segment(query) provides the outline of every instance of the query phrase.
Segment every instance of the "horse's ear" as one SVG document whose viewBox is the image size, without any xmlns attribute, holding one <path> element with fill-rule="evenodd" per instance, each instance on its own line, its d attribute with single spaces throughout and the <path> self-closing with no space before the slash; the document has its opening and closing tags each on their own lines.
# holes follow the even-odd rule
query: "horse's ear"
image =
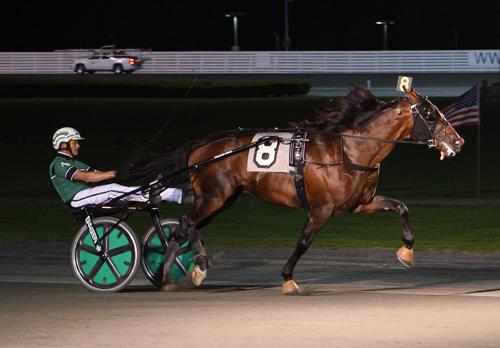
<svg viewBox="0 0 500 348">
<path fill-rule="evenodd" d="M 418 92 L 413 89 L 408 89 L 410 90 L 405 90 L 405 94 L 408 99 L 409 100 L 411 104 L 416 104 L 418 101 L 420 96 Z"/>
</svg>

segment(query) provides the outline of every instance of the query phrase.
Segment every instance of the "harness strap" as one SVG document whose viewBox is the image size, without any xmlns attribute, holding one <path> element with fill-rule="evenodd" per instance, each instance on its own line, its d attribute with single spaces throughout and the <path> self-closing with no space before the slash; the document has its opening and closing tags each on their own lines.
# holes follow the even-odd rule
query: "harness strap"
<svg viewBox="0 0 500 348">
<path fill-rule="evenodd" d="M 289 164 L 297 169 L 289 173 L 293 176 L 297 196 L 301 209 L 309 209 L 309 205 L 307 199 L 304 181 L 304 170 L 303 170 L 305 162 L 305 152 L 307 133 L 304 129 L 295 129 L 290 142 Z"/>
<path fill-rule="evenodd" d="M 368 167 L 359 165 L 352 163 L 343 163 L 343 166 L 347 168 L 365 172 L 370 173 L 372 173 L 378 171 L 380 167 L 380 165 L 378 164 L 374 167 Z"/>
<path fill-rule="evenodd" d="M 290 172 L 294 178 L 294 182 L 298 200 L 302 209 L 309 209 L 309 205 L 307 199 L 307 198 L 304 181 L 303 169 L 303 165 L 299 165 L 301 166 L 297 166 L 297 171 L 294 172 Z"/>
<path fill-rule="evenodd" d="M 317 165 L 321 167 L 325 167 L 341 166 L 346 168 L 365 172 L 370 173 L 372 173 L 380 170 L 380 164 L 377 164 L 377 165 L 373 167 L 369 167 L 360 165 L 353 163 L 344 162 L 332 163 L 324 163 L 306 160 L 303 164 L 308 164 Z"/>
<path fill-rule="evenodd" d="M 378 164 L 373 167 L 369 167 L 356 164 L 355 163 L 345 162 L 344 159 L 345 158 L 344 154 L 343 137 L 346 135 L 340 135 L 340 139 L 341 143 L 340 148 L 340 158 L 341 158 L 340 162 L 334 163 L 324 163 L 312 161 L 305 160 L 304 163 L 307 164 L 313 164 L 318 165 L 321 167 L 344 166 L 342 167 L 365 172 L 372 173 L 380 170 L 380 164 Z"/>
</svg>

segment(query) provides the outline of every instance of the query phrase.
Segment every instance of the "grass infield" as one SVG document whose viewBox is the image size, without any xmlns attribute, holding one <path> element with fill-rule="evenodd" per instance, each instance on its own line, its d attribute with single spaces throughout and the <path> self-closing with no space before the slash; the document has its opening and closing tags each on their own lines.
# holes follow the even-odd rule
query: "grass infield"
<svg viewBox="0 0 500 348">
<path fill-rule="evenodd" d="M 416 248 L 420 250 L 449 251 L 472 251 L 477 252 L 500 251 L 500 222 L 499 205 L 409 204 L 410 220 L 416 236 Z M 288 247 L 293 248 L 305 221 L 307 212 L 264 204 L 244 195 L 234 205 L 215 218 L 202 232 L 208 247 L 254 248 L 269 247 Z M 0 203 L 0 242 L 45 241 L 70 241 L 82 224 L 73 221 L 71 216 L 61 203 L 55 202 L 23 203 Z M 314 242 L 312 247 L 331 249 L 346 247 L 364 247 L 395 248 L 401 245 L 401 230 L 399 217 L 392 213 L 377 213 L 364 215 L 343 214 L 334 217 L 321 231 Z M 140 238 L 151 225 L 148 213 L 137 213 L 128 222 Z M 163 217 L 179 217 L 190 207 L 164 203 L 162 210 Z"/>
</svg>

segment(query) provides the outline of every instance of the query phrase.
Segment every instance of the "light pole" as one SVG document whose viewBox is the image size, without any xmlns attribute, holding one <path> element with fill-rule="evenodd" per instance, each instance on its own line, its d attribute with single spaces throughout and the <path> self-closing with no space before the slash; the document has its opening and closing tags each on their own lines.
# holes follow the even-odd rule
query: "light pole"
<svg viewBox="0 0 500 348">
<path fill-rule="evenodd" d="M 289 30 L 288 11 L 288 4 L 289 2 L 293 2 L 293 0 L 284 0 L 284 15 L 285 19 L 284 24 L 284 35 L 283 46 L 285 51 L 287 51 L 290 49 L 291 41 L 289 34 Z"/>
<path fill-rule="evenodd" d="M 387 21 L 380 21 L 374 22 L 378 25 L 383 25 L 383 34 L 384 48 L 382 49 L 387 50 L 388 48 L 388 25 L 396 24 L 394 23 L 396 22 L 389 20 L 385 20 Z"/>
<path fill-rule="evenodd" d="M 233 28 L 234 44 L 231 49 L 234 51 L 239 51 L 238 38 L 238 17 L 243 16 L 246 14 L 242 12 L 230 12 L 225 14 L 225 17 L 229 17 L 228 18 L 232 17 L 233 19 Z"/>
</svg>

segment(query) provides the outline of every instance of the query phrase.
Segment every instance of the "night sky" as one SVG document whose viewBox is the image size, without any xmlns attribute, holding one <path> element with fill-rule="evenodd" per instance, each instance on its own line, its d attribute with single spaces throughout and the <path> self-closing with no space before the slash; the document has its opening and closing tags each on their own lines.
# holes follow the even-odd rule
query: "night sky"
<svg viewBox="0 0 500 348">
<path fill-rule="evenodd" d="M 73 1 L 63 2 L 21 1 L 3 3 L 0 18 L 1 37 L 0 51 L 50 51 L 58 49 L 94 48 L 107 44 L 114 44 L 129 48 L 150 48 L 157 51 L 229 50 L 233 42 L 231 19 L 224 17 L 224 12 L 239 11 L 247 13 L 239 22 L 239 41 L 241 50 L 276 50 L 276 34 L 282 39 L 284 31 L 284 0 L 226 1 L 198 1 L 188 0 L 166 1 L 149 1 L 139 0 L 135 2 L 111 1 Z M 396 23 L 389 27 L 388 43 L 390 49 L 412 50 L 437 49 L 494 49 L 500 47 L 500 0 L 470 1 L 464 4 L 454 1 L 361 1 L 295 0 L 289 4 L 289 28 L 292 50 L 378 50 L 383 48 L 383 37 L 382 26 L 374 24 L 378 20 L 392 20 Z"/>
</svg>

